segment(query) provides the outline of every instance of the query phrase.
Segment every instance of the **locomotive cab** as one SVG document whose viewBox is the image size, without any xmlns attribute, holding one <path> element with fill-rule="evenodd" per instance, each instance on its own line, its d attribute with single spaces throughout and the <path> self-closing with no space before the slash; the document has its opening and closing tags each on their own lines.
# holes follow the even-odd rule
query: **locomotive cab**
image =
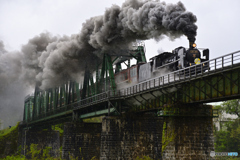
<svg viewBox="0 0 240 160">
<path fill-rule="evenodd" d="M 152 72 L 155 72 L 161 69 L 162 68 L 166 68 L 173 71 L 177 67 L 175 67 L 176 65 L 175 64 L 176 58 L 174 54 L 169 52 L 164 52 L 156 56 L 151 58 L 150 61 L 152 67 L 150 68 L 152 68 Z"/>
</svg>

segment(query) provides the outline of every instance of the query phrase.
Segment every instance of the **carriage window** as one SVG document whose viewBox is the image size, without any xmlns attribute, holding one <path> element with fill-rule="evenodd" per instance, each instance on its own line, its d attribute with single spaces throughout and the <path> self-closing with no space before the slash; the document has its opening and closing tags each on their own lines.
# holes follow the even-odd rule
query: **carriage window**
<svg viewBox="0 0 240 160">
<path fill-rule="evenodd" d="M 154 60 L 156 60 L 156 66 L 154 67 L 158 67 L 162 65 L 162 61 L 161 61 L 160 57 L 158 57 Z"/>
<path fill-rule="evenodd" d="M 124 73 L 124 80 L 127 80 L 128 78 L 128 72 L 124 72 L 123 75 Z"/>
<path fill-rule="evenodd" d="M 130 71 L 130 77 L 135 77 L 137 74 L 137 68 L 135 67 L 136 68 L 131 68 Z"/>
</svg>

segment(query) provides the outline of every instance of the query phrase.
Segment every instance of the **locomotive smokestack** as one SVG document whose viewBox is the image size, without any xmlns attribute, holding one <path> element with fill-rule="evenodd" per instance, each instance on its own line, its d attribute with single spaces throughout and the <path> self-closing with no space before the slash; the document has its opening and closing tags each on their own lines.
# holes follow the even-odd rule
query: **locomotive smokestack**
<svg viewBox="0 0 240 160">
<path fill-rule="evenodd" d="M 196 47 L 195 40 L 195 38 L 188 38 L 189 40 L 189 49 L 192 49 Z"/>
<path fill-rule="evenodd" d="M 189 49 L 193 49 L 193 46 L 194 42 L 190 41 L 189 42 Z"/>
</svg>

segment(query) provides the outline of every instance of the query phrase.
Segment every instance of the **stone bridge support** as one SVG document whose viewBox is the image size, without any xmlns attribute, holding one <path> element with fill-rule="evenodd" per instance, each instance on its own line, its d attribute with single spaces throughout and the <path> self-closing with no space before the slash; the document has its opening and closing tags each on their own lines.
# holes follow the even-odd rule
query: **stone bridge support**
<svg viewBox="0 0 240 160">
<path fill-rule="evenodd" d="M 100 157 L 100 150 L 101 134 L 102 124 L 100 123 L 93 123 L 73 122 L 68 122 L 64 124 L 63 144 L 62 149 L 62 155 L 63 159 L 70 159 L 78 157 L 78 159 L 83 159 L 81 158 L 88 160 L 92 159 L 94 157 L 97 159 L 101 158 Z"/>
<path fill-rule="evenodd" d="M 23 129 L 19 132 L 21 132 L 19 139 L 21 138 L 19 145 L 21 145 L 22 149 L 22 154 L 28 156 L 26 157 L 31 157 L 31 155 L 29 155 L 29 149 L 31 144 L 37 144 L 37 149 L 40 150 L 47 148 L 45 147 L 50 147 L 52 148 L 49 153 L 51 157 L 59 157 L 60 153 L 60 142 L 59 131 L 54 131 L 50 129 L 42 130 L 40 131 L 32 129 L 27 130 Z"/>
<path fill-rule="evenodd" d="M 112 117 L 104 117 L 102 123 L 101 146 L 101 155 L 100 160 L 132 159 L 136 159 L 137 157 L 148 156 L 154 159 L 161 159 L 162 155 L 161 156 L 162 147 L 161 143 L 162 139 L 162 129 L 163 119 L 152 115 L 148 116 L 134 116 Z"/>
<path fill-rule="evenodd" d="M 64 124 L 64 128 L 62 150 L 62 158 L 67 160 L 78 157 L 78 159 L 91 159 L 94 157 L 101 160 L 131 159 L 135 159 L 138 157 L 148 156 L 152 159 L 156 160 L 160 159 L 167 160 L 183 160 L 188 159 L 190 160 L 211 159 L 210 152 L 214 150 L 213 135 L 212 106 L 191 104 L 192 105 L 166 106 L 158 117 L 155 115 L 146 113 L 141 115 L 137 114 L 131 114 L 119 116 L 107 116 L 103 118 L 102 123 L 67 122 Z M 38 144 L 40 148 L 52 147 L 51 156 L 59 156 L 59 149 L 60 147 L 59 132 L 50 130 L 36 131 L 32 130 L 25 130 L 21 133 L 23 153 L 27 153 L 26 147 L 33 143 Z"/>
<path fill-rule="evenodd" d="M 200 160 L 211 159 L 210 154 L 211 151 L 214 151 L 213 131 L 212 110 L 212 106 L 202 105 L 191 105 L 187 106 L 180 106 L 174 111 L 179 110 L 175 114 L 171 115 L 170 111 L 164 118 L 163 133 L 163 141 L 162 139 L 163 147 L 163 159 L 168 160 L 180 160 L 184 159 L 193 160 Z"/>
</svg>

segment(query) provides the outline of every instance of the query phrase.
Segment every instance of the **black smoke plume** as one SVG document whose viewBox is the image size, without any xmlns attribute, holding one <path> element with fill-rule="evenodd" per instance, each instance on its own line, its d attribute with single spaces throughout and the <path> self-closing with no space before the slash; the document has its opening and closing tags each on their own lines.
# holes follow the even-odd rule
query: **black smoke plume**
<svg viewBox="0 0 240 160">
<path fill-rule="evenodd" d="M 127 0 L 121 7 L 114 5 L 110 8 L 106 9 L 104 15 L 90 18 L 84 22 L 80 33 L 76 35 L 73 35 L 67 39 L 58 41 L 54 44 L 50 43 L 38 58 L 40 62 L 38 66 L 40 67 L 39 72 L 35 79 L 40 82 L 42 88 L 45 88 L 60 84 L 68 78 L 74 79 L 77 75 L 83 71 L 86 63 L 91 70 L 97 69 L 95 65 L 102 56 L 102 53 L 110 52 L 112 54 L 116 54 L 122 50 L 130 47 L 132 42 L 138 39 L 144 40 L 153 38 L 156 40 L 160 40 L 163 36 L 167 36 L 171 39 L 177 38 L 185 34 L 191 42 L 195 41 L 197 26 L 195 25 L 196 17 L 191 12 L 187 12 L 183 4 L 179 2 L 176 4 L 167 4 L 163 2 L 155 1 L 149 1 Z"/>
<path fill-rule="evenodd" d="M 158 41 L 166 36 L 173 40 L 183 35 L 187 36 L 188 40 L 194 43 L 197 29 L 195 23 L 197 20 L 195 15 L 188 11 L 180 1 L 176 4 L 167 4 L 164 2 L 149 0 L 142 1 L 140 0 L 127 0 L 120 6 L 114 5 L 106 10 L 103 15 L 90 18 L 83 24 L 80 33 L 70 36 L 53 36 L 49 33 L 42 33 L 29 40 L 28 44 L 22 46 L 22 50 L 18 52 L 14 52 L 10 53 L 6 51 L 2 42 L 0 42 L 0 75 L 1 85 L 0 95 L 2 98 L 4 93 L 10 87 L 14 92 L 14 87 L 7 86 L 32 86 L 39 85 L 41 89 L 46 89 L 61 85 L 70 79 L 80 81 L 86 66 L 91 70 L 95 70 L 97 63 L 101 62 L 103 53 L 117 54 L 122 52 L 125 49 L 130 49 L 132 43 L 137 39 L 141 40 L 152 39 Z M 21 93 L 24 95 L 26 90 Z M 23 107 L 22 105 L 17 107 Z"/>
</svg>

